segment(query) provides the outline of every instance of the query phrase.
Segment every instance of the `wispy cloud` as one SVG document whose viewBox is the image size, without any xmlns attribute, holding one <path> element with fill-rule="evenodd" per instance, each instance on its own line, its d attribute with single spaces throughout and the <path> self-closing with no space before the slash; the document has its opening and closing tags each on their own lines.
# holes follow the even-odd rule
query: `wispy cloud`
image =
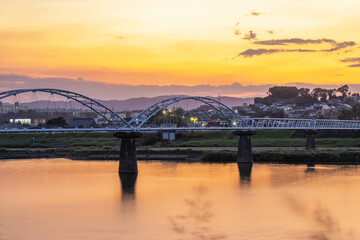
<svg viewBox="0 0 360 240">
<path fill-rule="evenodd" d="M 256 16 L 256 17 L 261 15 L 264 14 L 254 9 L 253 9 L 251 10 L 250 11 L 250 16 Z"/>
<path fill-rule="evenodd" d="M 247 33 L 246 33 L 244 37 L 243 38 L 243 39 L 248 40 L 253 40 L 257 39 L 257 34 L 251 30 Z"/>
<path fill-rule="evenodd" d="M 336 40 L 324 38 L 320 39 L 312 39 L 292 38 L 287 39 L 275 39 L 255 41 L 252 43 L 257 45 L 280 46 L 299 45 L 316 44 L 331 44 L 332 46 L 331 48 L 318 50 L 310 49 L 266 49 L 262 48 L 258 49 L 248 49 L 238 54 L 237 56 L 248 57 L 263 55 L 268 55 L 277 53 L 288 52 L 332 52 L 351 47 L 357 44 L 353 41 L 337 42 Z M 252 39 L 245 38 L 244 39 L 250 40 Z M 256 33 L 255 36 L 256 39 Z"/>
<path fill-rule="evenodd" d="M 253 16 L 260 16 L 262 13 L 254 11 L 252 11 L 251 14 Z"/>
<path fill-rule="evenodd" d="M 339 61 L 343 62 L 348 63 L 351 62 L 349 63 L 359 62 L 360 64 L 360 57 L 356 58 L 346 58 Z"/>
<path fill-rule="evenodd" d="M 269 40 L 255 41 L 254 44 L 267 45 L 281 45 L 298 44 L 302 44 L 300 45 L 307 44 L 314 44 L 329 43 L 336 44 L 336 41 L 331 39 L 308 39 L 294 38 L 291 38 L 287 39 L 273 39 Z"/>
<path fill-rule="evenodd" d="M 247 50 L 238 54 L 238 56 L 249 57 L 251 57 L 259 55 L 269 55 L 277 53 L 286 52 L 316 52 L 316 50 L 306 49 L 247 49 Z"/>
<path fill-rule="evenodd" d="M 320 50 L 326 52 L 331 52 L 346 48 L 349 47 L 354 46 L 357 44 L 353 41 L 347 41 L 345 42 L 335 43 L 333 48 L 330 49 Z"/>
<path fill-rule="evenodd" d="M 356 58 L 347 58 L 340 60 L 341 62 L 348 63 L 355 63 L 347 66 L 350 67 L 355 68 L 360 67 L 360 57 Z"/>
</svg>

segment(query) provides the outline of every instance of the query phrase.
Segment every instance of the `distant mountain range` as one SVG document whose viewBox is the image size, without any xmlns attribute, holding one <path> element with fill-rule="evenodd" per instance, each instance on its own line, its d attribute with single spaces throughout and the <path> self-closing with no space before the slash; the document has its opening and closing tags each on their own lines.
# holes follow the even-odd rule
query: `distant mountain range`
<svg viewBox="0 0 360 240">
<path fill-rule="evenodd" d="M 113 110 L 118 112 L 127 111 L 142 110 L 162 100 L 173 97 L 181 97 L 186 95 L 167 95 L 169 96 L 146 97 L 132 98 L 125 100 L 96 100 L 98 101 L 107 107 Z M 40 100 L 35 102 L 20 103 L 20 105 L 30 108 L 42 109 L 53 108 L 60 108 L 70 109 L 72 108 L 79 109 L 82 105 L 76 102 L 62 101 L 58 101 Z M 254 102 L 254 98 L 223 97 L 218 98 L 213 97 L 213 98 L 230 107 L 239 106 L 243 105 L 243 103 L 249 104 Z M 172 106 L 177 107 L 181 107 L 186 110 L 193 109 L 205 104 L 197 101 L 190 101 L 188 100 L 177 103 Z"/>
</svg>

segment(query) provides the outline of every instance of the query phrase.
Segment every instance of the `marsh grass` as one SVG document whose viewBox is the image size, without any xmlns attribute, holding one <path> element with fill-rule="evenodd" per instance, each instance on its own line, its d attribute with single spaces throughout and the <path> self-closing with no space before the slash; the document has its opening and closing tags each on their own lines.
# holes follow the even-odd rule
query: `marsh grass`
<svg viewBox="0 0 360 240">
<path fill-rule="evenodd" d="M 291 211 L 299 217 L 307 222 L 312 228 L 310 232 L 304 233 L 306 237 L 302 236 L 298 237 L 304 239 L 317 240 L 353 240 L 354 238 L 352 229 L 347 231 L 343 230 L 339 221 L 331 212 L 328 208 L 324 207 L 320 202 L 315 202 L 313 207 L 306 205 L 296 198 L 287 196 L 285 199 L 287 204 Z"/>
<path fill-rule="evenodd" d="M 211 221 L 215 215 L 211 211 L 212 206 L 209 200 L 206 199 L 207 188 L 203 186 L 198 186 L 200 187 L 195 188 L 195 196 L 191 199 L 185 199 L 184 202 L 187 208 L 187 212 L 185 214 L 168 217 L 171 224 L 171 229 L 176 235 L 178 240 L 219 240 L 226 239 L 226 235 L 220 235 L 212 233 L 211 225 Z"/>
</svg>

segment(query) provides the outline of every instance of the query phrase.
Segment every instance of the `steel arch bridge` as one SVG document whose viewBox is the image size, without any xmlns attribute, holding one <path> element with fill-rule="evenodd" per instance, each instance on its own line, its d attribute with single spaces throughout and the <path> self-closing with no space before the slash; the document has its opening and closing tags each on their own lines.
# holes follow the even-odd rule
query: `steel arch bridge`
<svg viewBox="0 0 360 240">
<path fill-rule="evenodd" d="M 230 121 L 235 121 L 235 125 L 239 127 L 249 127 L 247 122 L 240 116 L 230 108 L 221 102 L 211 98 L 205 97 L 194 96 L 194 97 L 191 96 L 187 97 L 181 97 L 169 98 L 156 103 L 147 108 L 141 112 L 128 122 L 130 125 L 139 129 L 150 119 L 154 116 L 160 111 L 175 103 L 182 101 L 188 100 L 192 100 L 201 102 L 211 107 L 215 110 L 221 114 Z M 216 107 L 217 104 L 220 107 Z M 221 110 L 224 109 L 225 111 Z"/>
<path fill-rule="evenodd" d="M 230 130 L 250 130 L 279 129 L 318 130 L 322 129 L 327 130 L 331 129 L 346 130 L 360 130 L 360 121 L 347 120 L 309 119 L 270 118 L 244 118 L 240 116 L 227 106 L 220 102 L 214 99 L 205 97 L 176 97 L 163 100 L 145 109 L 128 122 L 122 118 L 112 110 L 95 100 L 80 94 L 73 92 L 64 90 L 47 88 L 41 88 L 37 89 L 22 89 L 0 92 L 0 100 L 8 97 L 30 92 L 42 92 L 59 95 L 79 103 L 100 115 L 114 127 L 96 128 L 55 128 L 29 129 L 25 128 L 21 129 L 0 129 L 0 133 L 21 132 L 114 132 L 118 131 L 131 132 L 144 132 L 167 131 L 207 131 Z M 160 111 L 173 104 L 185 100 L 195 100 L 206 104 L 210 106 L 230 121 L 234 121 L 237 123 L 228 127 L 142 127 L 146 122 Z M 110 113 L 110 117 L 106 116 Z"/>
<path fill-rule="evenodd" d="M 116 128 L 125 127 L 132 128 L 129 123 L 113 111 L 99 102 L 93 99 L 83 95 L 73 92 L 59 89 L 43 88 L 39 88 L 37 89 L 22 89 L 0 92 L 0 100 L 12 96 L 17 96 L 15 95 L 31 92 L 42 92 L 58 95 L 77 102 L 93 111 L 101 116 L 112 125 Z M 110 118 L 106 115 L 110 113 Z"/>
</svg>

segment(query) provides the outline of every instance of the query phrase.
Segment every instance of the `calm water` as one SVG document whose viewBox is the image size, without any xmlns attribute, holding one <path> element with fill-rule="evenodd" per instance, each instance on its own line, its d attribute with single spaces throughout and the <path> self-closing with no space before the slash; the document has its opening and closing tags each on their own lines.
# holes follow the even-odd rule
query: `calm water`
<svg viewBox="0 0 360 240">
<path fill-rule="evenodd" d="M 210 239 L 215 236 L 223 236 L 228 239 L 360 239 L 360 167 L 352 166 L 317 166 L 312 170 L 303 165 L 254 164 L 250 178 L 239 175 L 239 170 L 236 164 L 217 164 L 154 162 L 140 162 L 138 179 L 132 176 L 119 178 L 117 172 L 118 162 L 74 161 L 62 159 L 32 160 L 0 161 L 0 239 L 60 239 L 119 239 L 130 240 L 135 239 L 154 240 L 187 239 Z M 242 169 L 242 175 L 247 171 Z"/>
</svg>

